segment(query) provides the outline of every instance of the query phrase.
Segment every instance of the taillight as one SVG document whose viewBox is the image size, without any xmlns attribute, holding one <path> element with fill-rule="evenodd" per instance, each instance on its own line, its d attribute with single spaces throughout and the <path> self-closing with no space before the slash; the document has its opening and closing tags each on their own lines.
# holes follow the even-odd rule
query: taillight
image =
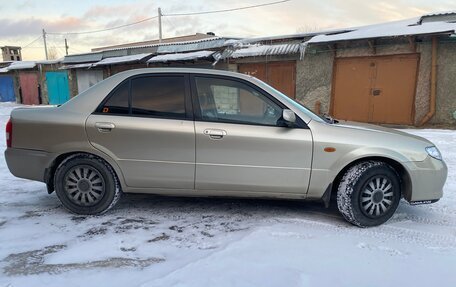
<svg viewBox="0 0 456 287">
<path fill-rule="evenodd" d="M 12 147 L 11 146 L 12 140 L 12 125 L 11 118 L 10 118 L 7 123 L 6 126 L 6 143 L 8 148 Z"/>
</svg>

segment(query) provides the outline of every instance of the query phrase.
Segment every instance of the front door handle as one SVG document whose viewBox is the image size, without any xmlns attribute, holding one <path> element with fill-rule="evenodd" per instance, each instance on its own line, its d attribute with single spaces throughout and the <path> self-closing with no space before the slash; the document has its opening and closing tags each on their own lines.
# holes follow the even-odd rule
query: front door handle
<svg viewBox="0 0 456 287">
<path fill-rule="evenodd" d="M 204 135 L 208 135 L 211 139 L 221 139 L 228 134 L 227 133 L 225 130 L 217 129 L 207 129 L 203 131 Z"/>
<path fill-rule="evenodd" d="M 115 125 L 113 123 L 103 122 L 98 122 L 96 123 L 95 124 L 96 129 L 97 128 L 99 132 L 105 133 L 110 132 L 115 128 Z"/>
</svg>

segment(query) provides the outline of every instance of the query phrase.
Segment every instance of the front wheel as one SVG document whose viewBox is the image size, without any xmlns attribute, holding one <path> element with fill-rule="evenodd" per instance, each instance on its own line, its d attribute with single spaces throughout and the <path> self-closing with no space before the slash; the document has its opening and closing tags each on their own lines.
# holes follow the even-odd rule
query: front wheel
<svg viewBox="0 0 456 287">
<path fill-rule="evenodd" d="M 382 224 L 392 217 L 398 206 L 401 196 L 401 188 L 398 174 L 391 166 L 383 162 L 377 161 L 365 161 L 357 164 L 348 169 L 344 175 L 338 187 L 337 196 L 337 201 L 338 209 L 347 221 L 360 227 L 365 227 L 376 226 Z"/>
<path fill-rule="evenodd" d="M 121 190 L 116 176 L 111 166 L 101 159 L 92 155 L 86 154 L 76 154 L 65 159 L 58 167 L 54 178 L 56 193 L 63 205 L 70 211 L 77 214 L 92 215 L 102 214 L 114 206 L 121 196 Z"/>
</svg>

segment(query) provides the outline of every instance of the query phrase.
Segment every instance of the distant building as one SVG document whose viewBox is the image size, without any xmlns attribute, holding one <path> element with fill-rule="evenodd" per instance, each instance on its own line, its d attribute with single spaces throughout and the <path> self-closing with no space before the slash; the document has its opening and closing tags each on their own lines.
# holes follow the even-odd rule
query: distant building
<svg viewBox="0 0 456 287">
<path fill-rule="evenodd" d="M 3 61 L 21 61 L 22 59 L 21 51 L 21 47 L 17 46 L 5 46 L 1 48 L 2 50 L 2 55 Z"/>
</svg>

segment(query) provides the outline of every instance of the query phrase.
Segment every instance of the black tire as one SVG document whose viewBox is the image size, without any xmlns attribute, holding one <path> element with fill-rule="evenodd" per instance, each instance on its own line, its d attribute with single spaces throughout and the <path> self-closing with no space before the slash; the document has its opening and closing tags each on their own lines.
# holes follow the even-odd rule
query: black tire
<svg viewBox="0 0 456 287">
<path fill-rule="evenodd" d="M 337 196 L 337 203 L 339 211 L 348 222 L 360 227 L 368 227 L 381 225 L 392 217 L 398 206 L 401 196 L 401 187 L 399 177 L 396 171 L 389 165 L 383 162 L 377 161 L 363 161 L 349 168 L 344 175 L 338 187 Z"/>
<path fill-rule="evenodd" d="M 115 205 L 120 198 L 122 193 L 120 185 L 116 175 L 111 166 L 102 159 L 92 155 L 86 154 L 74 154 L 63 160 L 57 168 L 54 177 L 55 188 L 57 196 L 65 208 L 74 213 L 84 215 L 96 215 L 103 214 Z"/>
</svg>

